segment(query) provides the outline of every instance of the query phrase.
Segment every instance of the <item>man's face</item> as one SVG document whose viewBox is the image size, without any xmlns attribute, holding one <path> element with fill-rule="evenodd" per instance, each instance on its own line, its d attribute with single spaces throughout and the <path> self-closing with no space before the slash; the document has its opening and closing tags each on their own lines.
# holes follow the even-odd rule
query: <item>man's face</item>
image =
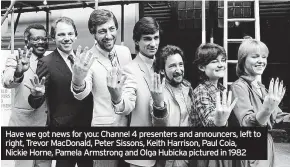
<svg viewBox="0 0 290 167">
<path fill-rule="evenodd" d="M 157 33 L 145 35 L 141 35 L 140 41 L 135 42 L 139 47 L 139 51 L 145 56 L 149 58 L 153 58 L 157 51 L 159 46 L 160 40 L 159 31 L 155 32 Z"/>
<path fill-rule="evenodd" d="M 184 75 L 184 63 L 182 58 L 180 54 L 173 54 L 175 55 L 170 55 L 165 62 L 165 72 L 166 78 L 169 82 L 171 84 L 174 86 L 177 86 L 182 83 Z"/>
<path fill-rule="evenodd" d="M 59 22 L 56 26 L 55 32 L 56 30 L 55 39 L 56 47 L 63 52 L 68 54 L 72 51 L 74 42 L 75 42 L 76 38 L 75 32 L 73 26 L 71 24 L 63 22 Z"/>
<path fill-rule="evenodd" d="M 40 29 L 30 29 L 30 36 L 28 40 L 28 48 L 33 48 L 32 52 L 38 57 L 42 57 L 44 53 L 45 53 L 48 48 L 48 41 L 46 36 L 46 32 L 44 30 Z"/>
<path fill-rule="evenodd" d="M 107 22 L 101 25 L 97 26 L 96 30 L 96 34 L 94 34 L 95 39 L 100 47 L 104 50 L 108 52 L 110 52 L 113 48 L 116 41 L 117 31 L 117 29 L 113 20 L 114 19 L 111 19 Z"/>
</svg>

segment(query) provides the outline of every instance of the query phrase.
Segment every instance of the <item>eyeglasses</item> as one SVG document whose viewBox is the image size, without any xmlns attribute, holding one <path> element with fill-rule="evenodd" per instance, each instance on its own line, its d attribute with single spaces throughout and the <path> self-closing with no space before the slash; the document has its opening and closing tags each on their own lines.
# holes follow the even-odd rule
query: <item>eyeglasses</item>
<svg viewBox="0 0 290 167">
<path fill-rule="evenodd" d="M 40 40 L 45 41 L 43 42 L 47 42 L 48 38 L 47 37 L 43 37 L 40 36 L 36 37 L 30 37 L 30 40 L 34 42 L 40 42 Z"/>
</svg>

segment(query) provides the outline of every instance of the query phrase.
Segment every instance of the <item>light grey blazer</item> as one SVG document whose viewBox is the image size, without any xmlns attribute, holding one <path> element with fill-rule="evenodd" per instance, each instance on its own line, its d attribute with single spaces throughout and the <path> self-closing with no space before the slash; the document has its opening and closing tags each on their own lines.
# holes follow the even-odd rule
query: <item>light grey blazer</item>
<svg viewBox="0 0 290 167">
<path fill-rule="evenodd" d="M 7 58 L 5 68 L 3 72 L 2 83 L 4 87 L 10 89 L 14 89 L 15 93 L 13 99 L 14 97 L 14 104 L 12 104 L 12 110 L 11 115 L 8 126 L 45 126 L 46 124 L 47 116 L 46 111 L 47 113 L 46 102 L 40 107 L 38 109 L 34 109 L 29 105 L 28 101 L 28 97 L 30 94 L 30 90 L 23 84 L 25 83 L 31 85 L 30 79 L 33 79 L 36 71 L 38 59 L 36 55 L 32 55 L 30 59 L 30 68 L 24 73 L 24 77 L 22 81 L 15 82 L 14 77 L 14 73 L 16 69 L 17 62 L 16 61 L 16 55 L 11 55 Z"/>
<path fill-rule="evenodd" d="M 79 93 L 75 93 L 71 86 L 71 90 L 77 100 L 81 100 L 88 96 L 90 92 L 92 92 L 94 101 L 94 109 L 93 113 L 92 126 L 127 126 L 127 117 L 125 116 L 117 115 L 114 111 L 112 104 L 111 97 L 107 85 L 107 75 L 108 71 L 112 68 L 111 62 L 108 57 L 103 56 L 100 52 L 95 45 L 89 50 L 93 52 L 93 56 L 98 57 L 93 63 L 88 74 L 86 78 L 85 77 L 86 86 L 85 90 Z M 114 49 L 118 58 L 119 63 L 121 67 L 127 64 L 132 60 L 131 56 L 130 51 L 127 47 L 118 45 L 114 45 Z"/>
</svg>

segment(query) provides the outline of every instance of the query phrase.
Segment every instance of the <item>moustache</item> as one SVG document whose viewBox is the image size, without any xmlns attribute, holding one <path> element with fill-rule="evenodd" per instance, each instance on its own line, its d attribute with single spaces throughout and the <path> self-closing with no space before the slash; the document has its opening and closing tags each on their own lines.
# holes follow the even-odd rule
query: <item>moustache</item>
<svg viewBox="0 0 290 167">
<path fill-rule="evenodd" d="M 181 72 L 177 72 L 173 73 L 173 77 L 176 77 L 183 76 L 183 72 L 184 73 L 182 70 Z"/>
<path fill-rule="evenodd" d="M 108 37 L 110 38 L 107 37 L 102 40 L 106 42 L 109 41 L 117 39 L 114 37 Z"/>
</svg>

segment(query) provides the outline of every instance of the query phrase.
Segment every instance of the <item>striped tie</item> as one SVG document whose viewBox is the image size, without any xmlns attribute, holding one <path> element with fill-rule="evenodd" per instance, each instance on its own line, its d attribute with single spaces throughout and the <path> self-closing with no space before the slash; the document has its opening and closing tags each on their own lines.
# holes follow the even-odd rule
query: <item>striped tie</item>
<svg viewBox="0 0 290 167">
<path fill-rule="evenodd" d="M 110 52 L 109 54 L 109 58 L 113 67 L 118 67 L 119 65 L 117 57 L 115 53 L 116 52 Z"/>
</svg>

